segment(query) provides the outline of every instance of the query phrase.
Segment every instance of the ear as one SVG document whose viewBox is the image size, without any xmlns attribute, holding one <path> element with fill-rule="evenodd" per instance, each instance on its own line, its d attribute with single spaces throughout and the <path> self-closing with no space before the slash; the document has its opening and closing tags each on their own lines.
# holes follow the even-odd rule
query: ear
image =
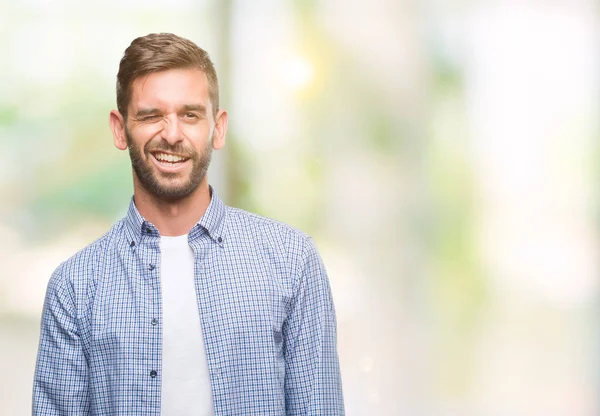
<svg viewBox="0 0 600 416">
<path fill-rule="evenodd" d="M 125 150 L 128 148 L 126 136 L 125 131 L 125 122 L 123 117 L 120 112 L 116 110 L 111 110 L 109 117 L 109 122 L 113 135 L 114 143 L 115 147 L 121 150 Z"/>
<path fill-rule="evenodd" d="M 215 119 L 216 119 L 214 132 L 213 137 L 213 149 L 218 150 L 222 148 L 225 144 L 225 140 L 228 124 L 228 115 L 226 111 L 222 109 L 220 109 L 217 114 Z"/>
</svg>

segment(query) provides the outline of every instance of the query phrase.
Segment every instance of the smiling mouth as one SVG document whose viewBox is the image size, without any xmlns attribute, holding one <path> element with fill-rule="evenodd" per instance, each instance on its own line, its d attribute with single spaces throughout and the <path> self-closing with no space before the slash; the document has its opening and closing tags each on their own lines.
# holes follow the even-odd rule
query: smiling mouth
<svg viewBox="0 0 600 416">
<path fill-rule="evenodd" d="M 189 157 L 185 157 L 177 155 L 160 152 L 155 152 L 150 154 L 161 164 L 165 166 L 176 166 L 181 164 L 189 160 Z"/>
</svg>

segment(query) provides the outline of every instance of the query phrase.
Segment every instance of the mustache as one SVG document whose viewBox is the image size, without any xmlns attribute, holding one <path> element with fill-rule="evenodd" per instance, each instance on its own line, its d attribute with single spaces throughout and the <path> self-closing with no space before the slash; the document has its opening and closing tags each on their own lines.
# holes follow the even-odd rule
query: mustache
<svg viewBox="0 0 600 416">
<path fill-rule="evenodd" d="M 180 143 L 174 144 L 176 145 L 171 145 L 167 142 L 163 140 L 149 141 L 144 147 L 144 151 L 148 153 L 150 152 L 161 151 L 178 154 L 178 155 L 190 157 L 194 157 L 197 153 L 194 149 L 187 148 Z"/>
</svg>

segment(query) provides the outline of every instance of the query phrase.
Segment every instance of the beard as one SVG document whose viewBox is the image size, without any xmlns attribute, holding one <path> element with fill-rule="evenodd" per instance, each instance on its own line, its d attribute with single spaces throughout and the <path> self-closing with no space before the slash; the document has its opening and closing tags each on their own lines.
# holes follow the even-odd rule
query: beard
<svg viewBox="0 0 600 416">
<path fill-rule="evenodd" d="M 142 157 L 142 150 L 132 139 L 127 128 L 125 131 L 132 167 L 140 183 L 146 191 L 158 199 L 170 202 L 178 201 L 188 196 L 195 191 L 205 177 L 211 160 L 212 152 L 212 137 L 200 154 L 193 148 L 185 147 L 179 143 L 173 146 L 161 139 L 151 140 L 144 146 L 143 153 L 146 158 Z M 158 171 L 150 160 L 153 151 L 162 151 L 174 153 L 188 158 L 192 163 L 192 170 L 188 177 L 183 180 L 180 179 L 183 173 L 166 173 Z"/>
</svg>

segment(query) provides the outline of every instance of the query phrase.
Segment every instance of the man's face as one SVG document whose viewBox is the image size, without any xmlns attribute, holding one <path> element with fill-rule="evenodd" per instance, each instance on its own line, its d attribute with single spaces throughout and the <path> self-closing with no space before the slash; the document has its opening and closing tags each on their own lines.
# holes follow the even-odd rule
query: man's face
<svg viewBox="0 0 600 416">
<path fill-rule="evenodd" d="M 165 201 L 176 201 L 188 196 L 197 188 L 204 179 L 211 159 L 215 129 L 215 120 L 208 91 L 208 83 L 206 75 L 198 69 L 175 69 L 154 73 L 137 79 L 133 82 L 131 99 L 128 109 L 128 118 L 124 127 L 132 165 L 140 185 L 153 196 Z"/>
</svg>

